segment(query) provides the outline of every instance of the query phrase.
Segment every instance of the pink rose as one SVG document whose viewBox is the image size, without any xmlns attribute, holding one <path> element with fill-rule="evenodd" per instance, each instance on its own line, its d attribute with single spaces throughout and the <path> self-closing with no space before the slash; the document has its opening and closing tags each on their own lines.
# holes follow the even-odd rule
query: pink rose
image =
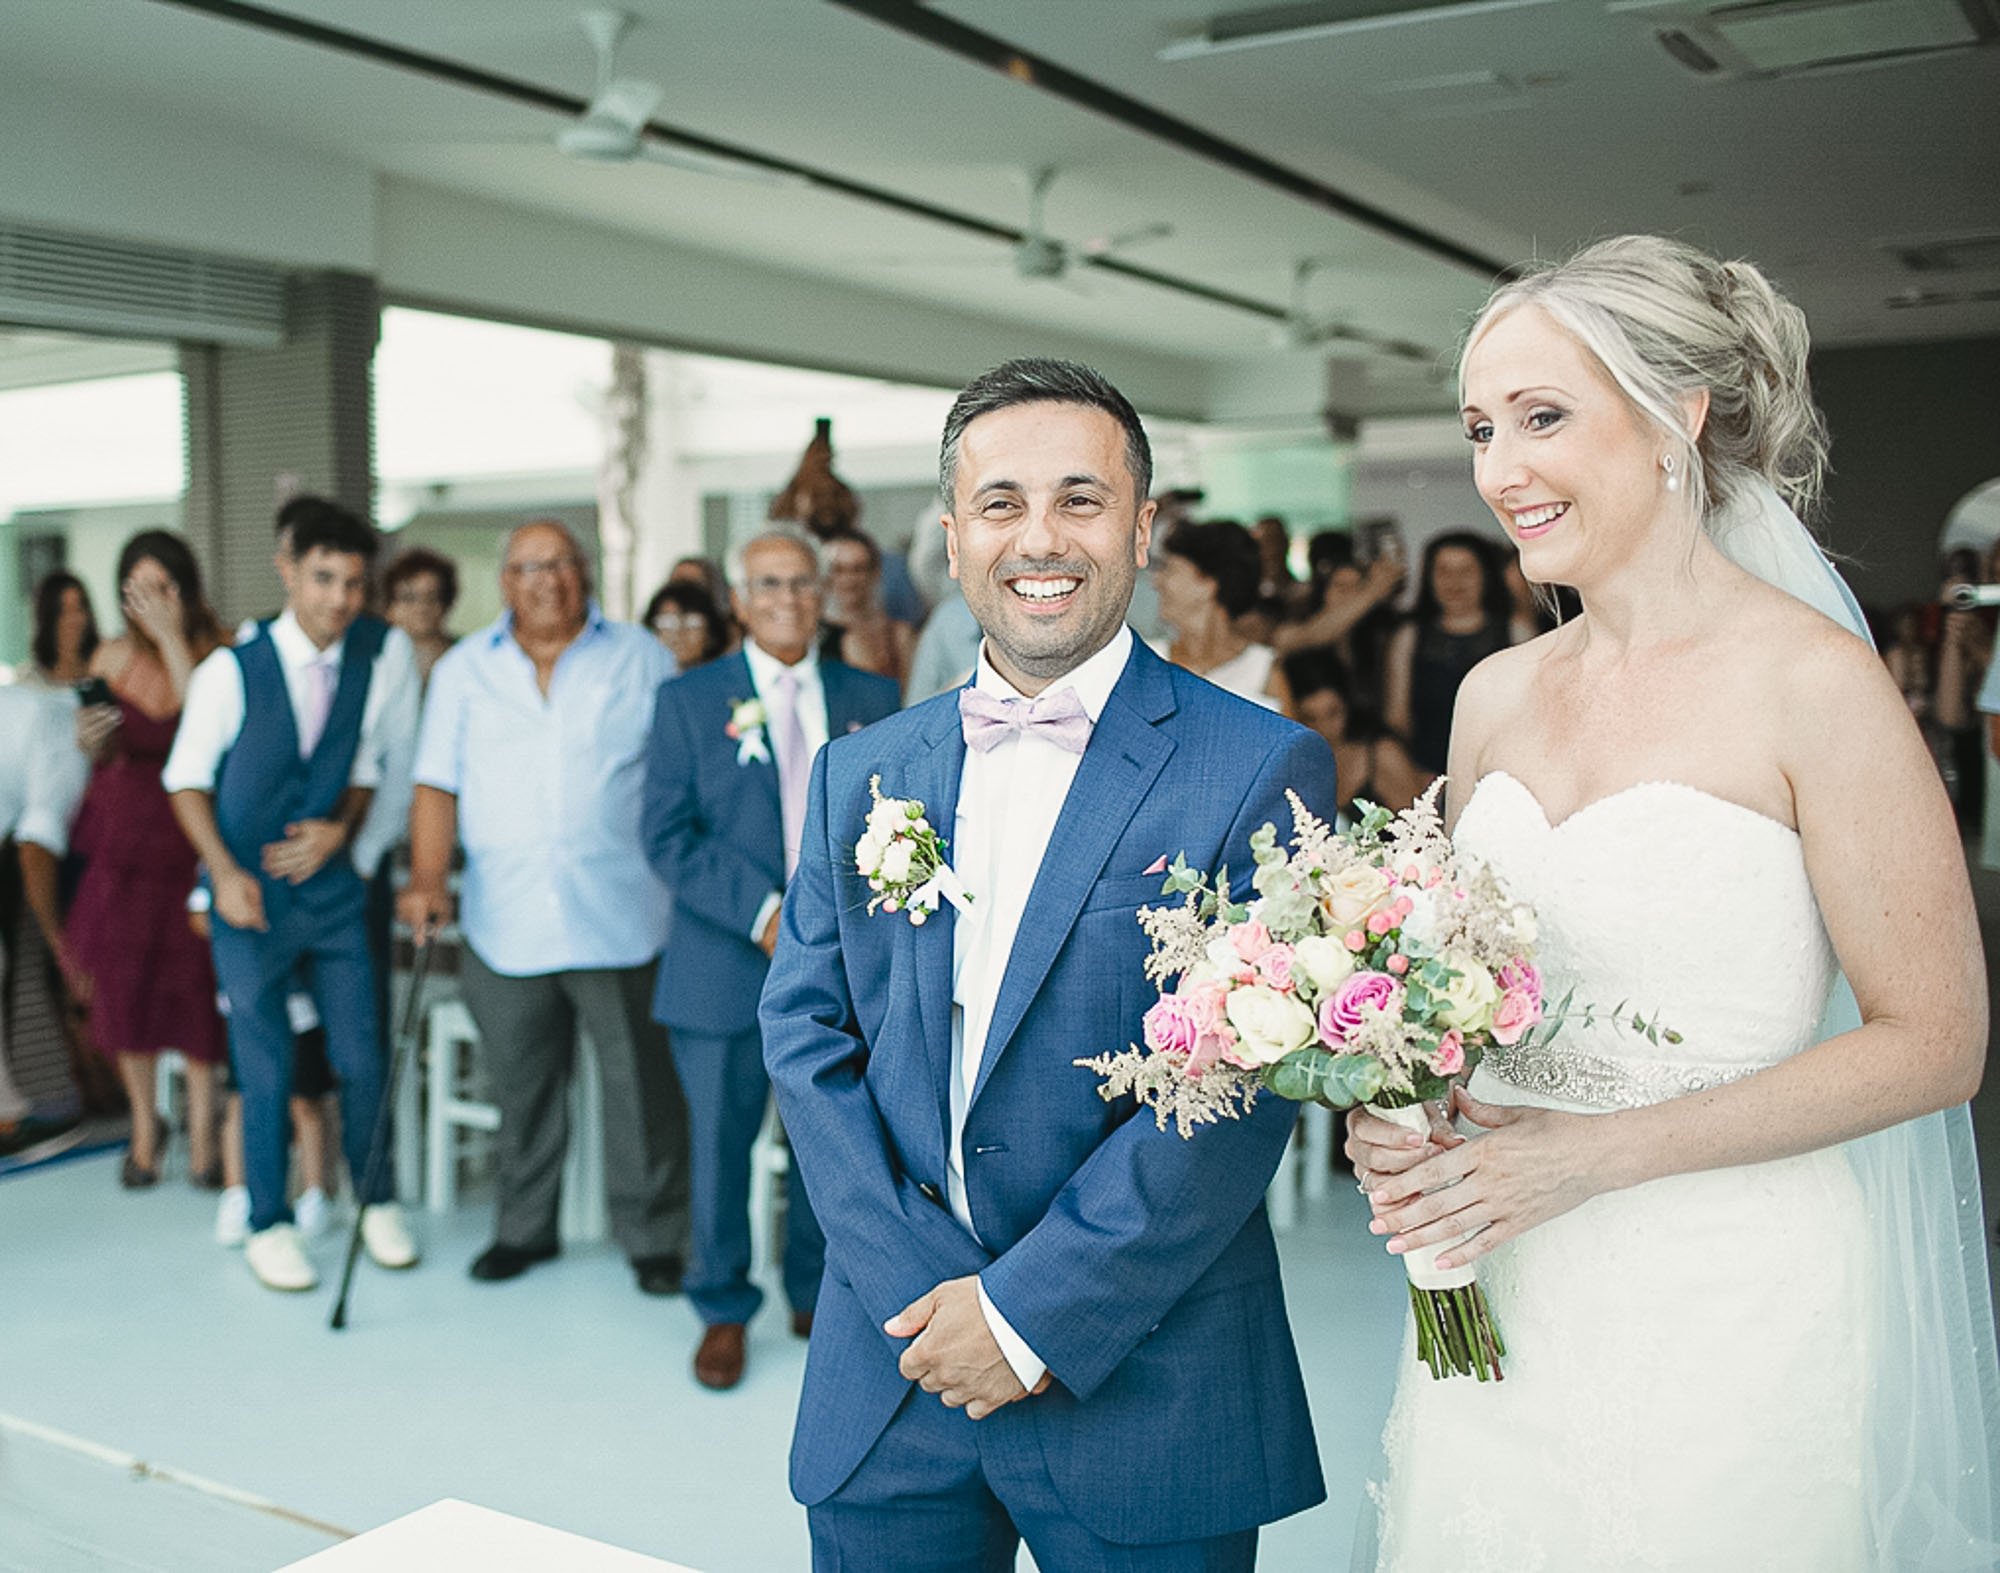
<svg viewBox="0 0 2000 1573">
<path fill-rule="evenodd" d="M 1362 1009 L 1372 1007 L 1388 1011 L 1397 1007 L 1402 991 L 1401 985 L 1389 974 L 1371 971 L 1357 971 L 1344 982 L 1334 994 L 1321 1005 L 1318 1024 L 1321 1038 L 1329 1044 L 1344 1044 L 1350 1034 L 1360 1026 Z"/>
<path fill-rule="evenodd" d="M 1247 921 L 1234 925 L 1228 932 L 1228 937 L 1238 956 L 1247 964 L 1255 965 L 1264 954 L 1270 950 L 1275 942 L 1266 927 L 1261 922 Z"/>
<path fill-rule="evenodd" d="M 1491 1030 L 1495 1041 L 1504 1046 L 1510 1046 L 1518 1042 L 1524 1032 L 1543 1018 L 1539 999 L 1522 989 L 1509 989 L 1504 991 L 1494 1012 Z"/>
<path fill-rule="evenodd" d="M 1144 1043 L 1154 1052 L 1184 1058 L 1193 1055 L 1202 1034 L 1188 998 L 1176 995 L 1164 995 L 1143 1016 Z"/>
<path fill-rule="evenodd" d="M 1293 978 L 1294 952 L 1292 946 L 1281 943 L 1274 943 L 1255 960 L 1256 971 L 1267 985 L 1278 992 L 1292 993 L 1296 986 Z"/>
<path fill-rule="evenodd" d="M 1401 976 L 1407 973 L 1409 965 L 1408 956 L 1398 953 L 1388 957 L 1385 964 L 1390 973 Z"/>
<path fill-rule="evenodd" d="M 1447 1032 L 1440 1040 L 1432 1056 L 1432 1066 L 1437 1075 L 1448 1076 L 1455 1074 L 1463 1068 L 1465 1060 L 1462 1033 L 1454 1029 Z"/>
<path fill-rule="evenodd" d="M 1524 958 L 1516 958 L 1502 966 L 1496 975 L 1496 981 L 1504 992 L 1526 994 L 1538 1008 L 1544 999 L 1543 982 L 1538 970 L 1532 963 Z"/>
</svg>

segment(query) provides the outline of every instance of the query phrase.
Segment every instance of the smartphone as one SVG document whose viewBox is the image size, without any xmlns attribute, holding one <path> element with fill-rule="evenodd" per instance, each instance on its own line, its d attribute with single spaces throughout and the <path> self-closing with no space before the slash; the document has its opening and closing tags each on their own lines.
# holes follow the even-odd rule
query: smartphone
<svg viewBox="0 0 2000 1573">
<path fill-rule="evenodd" d="M 81 705 L 86 707 L 96 705 L 116 705 L 116 697 L 108 681 L 103 676 L 92 676 L 76 684 L 75 689 Z"/>
<path fill-rule="evenodd" d="M 1405 558 L 1406 554 L 1399 522 L 1392 518 L 1376 518 L 1362 521 L 1355 529 L 1357 556 L 1364 564 L 1381 557 Z"/>
</svg>

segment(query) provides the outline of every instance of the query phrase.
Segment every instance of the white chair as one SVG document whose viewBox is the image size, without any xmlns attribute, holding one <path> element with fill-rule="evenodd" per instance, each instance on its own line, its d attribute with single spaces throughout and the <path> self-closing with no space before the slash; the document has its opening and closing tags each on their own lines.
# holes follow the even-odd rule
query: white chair
<svg viewBox="0 0 2000 1573">
<path fill-rule="evenodd" d="M 767 1103 L 765 1117 L 751 1154 L 749 1205 L 752 1239 L 752 1270 L 777 1267 L 781 1254 L 779 1238 L 779 1178 L 789 1172 L 789 1149 L 782 1138 L 775 1100 Z"/>
</svg>

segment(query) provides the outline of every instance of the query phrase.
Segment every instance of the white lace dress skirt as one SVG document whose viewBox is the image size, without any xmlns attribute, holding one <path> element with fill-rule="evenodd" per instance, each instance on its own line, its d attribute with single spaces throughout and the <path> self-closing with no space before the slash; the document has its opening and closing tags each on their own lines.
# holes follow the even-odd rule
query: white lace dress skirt
<svg viewBox="0 0 2000 1573">
<path fill-rule="evenodd" d="M 1380 1513 L 1377 1568 L 1389 1573 L 1611 1573 L 1616 1570 L 1837 1573 L 1869 1567 L 1864 1499 L 1870 1251 L 1862 1199 L 1845 1153 L 1836 1148 L 1754 1166 L 1678 1176 L 1598 1197 L 1485 1256 L 1479 1271 L 1507 1348 L 1504 1381 L 1432 1380 L 1406 1343 L 1403 1372 L 1384 1438 L 1389 1479 L 1370 1489 Z M 1531 1093 L 1480 1071 L 1470 1090 L 1487 1101 L 1597 1112 Z"/>
</svg>

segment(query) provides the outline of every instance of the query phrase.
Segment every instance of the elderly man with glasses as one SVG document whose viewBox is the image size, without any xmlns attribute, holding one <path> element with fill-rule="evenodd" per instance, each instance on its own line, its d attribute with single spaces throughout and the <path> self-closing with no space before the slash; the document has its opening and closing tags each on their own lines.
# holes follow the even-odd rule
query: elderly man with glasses
<svg viewBox="0 0 2000 1573">
<path fill-rule="evenodd" d="M 506 614 L 441 657 L 433 671 L 418 748 L 411 825 L 411 876 L 400 910 L 423 944 L 449 916 L 447 877 L 454 837 L 462 843 L 463 992 L 482 1038 L 500 1111 L 497 1227 L 493 1244 L 470 1265 L 474 1279 L 502 1282 L 556 1255 L 559 1188 L 568 1135 L 566 1086 L 579 1022 L 589 1034 L 602 1072 L 606 1183 L 612 1230 L 646 1294 L 678 1293 L 689 1239 L 687 1115 L 665 1030 L 650 1018 L 656 959 L 666 936 L 670 898 L 641 853 L 640 816 L 647 743 L 656 690 L 674 671 L 672 657 L 645 628 L 609 621 L 590 596 L 586 565 L 577 541 L 557 522 L 536 520 L 513 532 L 500 570 Z"/>
<path fill-rule="evenodd" d="M 894 712 L 899 698 L 895 683 L 818 656 L 822 570 L 812 538 L 781 530 L 759 535 L 734 553 L 729 566 L 736 613 L 747 634 L 742 650 L 665 685 L 660 692 L 647 771 L 643 832 L 648 858 L 674 894 L 675 916 L 663 958 L 654 1014 L 673 1031 L 677 1066 L 688 1100 L 693 1163 L 694 1251 L 686 1292 L 705 1329 L 692 1366 L 697 1381 L 712 1389 L 731 1389 L 744 1375 L 747 1326 L 764 1298 L 751 1279 L 750 1184 L 753 1148 L 771 1094 L 756 1013 L 784 892 L 797 866 L 812 761 L 819 747 Z M 783 1274 L 793 1333 L 809 1334 L 824 1262 L 824 1241 L 802 1186 L 792 1185 L 787 1200 Z"/>
</svg>

